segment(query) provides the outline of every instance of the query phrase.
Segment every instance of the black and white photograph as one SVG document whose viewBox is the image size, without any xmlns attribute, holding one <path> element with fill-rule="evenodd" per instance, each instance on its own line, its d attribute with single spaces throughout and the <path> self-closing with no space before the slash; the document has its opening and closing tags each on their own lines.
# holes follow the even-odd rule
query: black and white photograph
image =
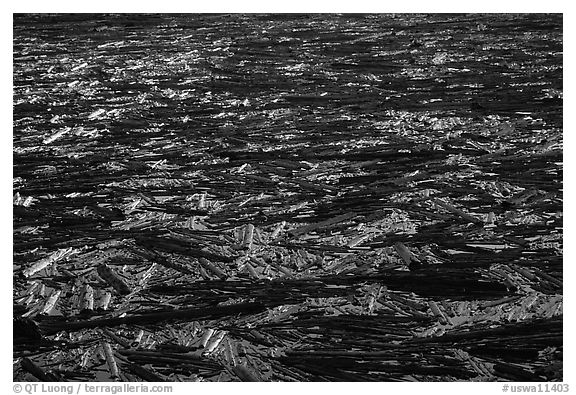
<svg viewBox="0 0 576 395">
<path fill-rule="evenodd" d="M 529 391 L 511 383 L 535 383 L 536 392 L 568 392 L 569 375 L 564 372 L 563 165 L 563 13 L 266 13 L 12 13 L 12 295 L 13 299 L 12 382 L 29 383 L 24 392 L 105 392 L 98 382 L 125 386 L 122 393 L 139 392 L 153 381 L 157 392 L 170 391 L 161 384 L 201 382 L 503 382 L 501 392 Z M 78 391 L 59 383 L 85 383 Z"/>
</svg>

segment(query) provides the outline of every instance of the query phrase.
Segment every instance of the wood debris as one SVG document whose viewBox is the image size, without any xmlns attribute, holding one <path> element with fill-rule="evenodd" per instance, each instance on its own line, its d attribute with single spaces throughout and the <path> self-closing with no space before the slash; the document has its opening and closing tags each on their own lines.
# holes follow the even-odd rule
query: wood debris
<svg viewBox="0 0 576 395">
<path fill-rule="evenodd" d="M 13 329 L 14 381 L 563 381 L 563 60 L 562 15 L 541 14 L 353 14 L 160 14 L 153 15 L 15 14 L 13 24 Z"/>
</svg>

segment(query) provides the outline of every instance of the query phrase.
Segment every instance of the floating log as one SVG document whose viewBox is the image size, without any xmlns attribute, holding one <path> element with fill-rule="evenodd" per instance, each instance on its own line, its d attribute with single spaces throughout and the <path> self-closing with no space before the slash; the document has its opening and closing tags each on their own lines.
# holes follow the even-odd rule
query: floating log
<svg viewBox="0 0 576 395">
<path fill-rule="evenodd" d="M 105 342 L 101 342 L 101 346 L 104 353 L 109 370 L 112 377 L 119 378 L 120 376 L 117 364 L 110 344 L 109 343 L 104 341 Z"/>
<path fill-rule="evenodd" d="M 30 359 L 26 357 L 21 359 L 20 364 L 23 369 L 30 373 L 39 380 L 45 382 L 51 382 L 60 381 L 54 374 L 50 372 L 46 372 L 37 364 Z"/>
<path fill-rule="evenodd" d="M 210 308 L 193 308 L 172 310 L 156 312 L 152 312 L 145 314 L 128 315 L 123 317 L 109 318 L 100 318 L 88 320 L 76 320 L 47 322 L 40 324 L 41 331 L 50 334 L 56 333 L 62 330 L 72 331 L 76 331 L 87 328 L 108 327 L 113 327 L 123 325 L 154 323 L 175 320 L 182 320 L 225 317 L 231 314 L 248 314 L 264 310 L 264 305 L 257 303 L 244 303 L 235 305 L 221 306 Z"/>
<path fill-rule="evenodd" d="M 260 381 L 251 371 L 247 366 L 243 365 L 236 365 L 232 369 L 241 381 L 246 382 L 256 382 Z"/>
<path fill-rule="evenodd" d="M 132 292 L 130 288 L 124 281 L 115 271 L 105 264 L 101 264 L 97 266 L 97 271 L 100 276 L 105 281 L 109 284 L 118 292 L 122 295 L 126 295 Z"/>
<path fill-rule="evenodd" d="M 290 234 L 294 236 L 300 236 L 308 233 L 313 231 L 322 230 L 322 229 L 342 222 L 347 221 L 357 216 L 356 214 L 352 213 L 346 213 L 336 217 L 317 223 L 312 224 L 300 227 L 289 231 Z"/>
</svg>

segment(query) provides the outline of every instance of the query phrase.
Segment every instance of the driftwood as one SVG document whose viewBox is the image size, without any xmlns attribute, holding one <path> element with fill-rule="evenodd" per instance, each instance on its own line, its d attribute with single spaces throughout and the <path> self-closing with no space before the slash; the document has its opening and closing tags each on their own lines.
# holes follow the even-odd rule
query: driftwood
<svg viewBox="0 0 576 395">
<path fill-rule="evenodd" d="M 235 381 L 562 381 L 563 256 L 562 19 L 560 15 L 384 15 L 257 15 L 119 15 L 14 15 L 13 192 L 14 380 Z"/>
</svg>

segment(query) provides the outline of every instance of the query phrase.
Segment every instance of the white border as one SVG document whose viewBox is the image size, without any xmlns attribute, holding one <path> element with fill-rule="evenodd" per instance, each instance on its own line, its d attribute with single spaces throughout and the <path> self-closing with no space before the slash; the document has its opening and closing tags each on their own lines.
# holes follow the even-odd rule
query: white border
<svg viewBox="0 0 576 395">
<path fill-rule="evenodd" d="M 464 1 L 410 1 L 394 2 L 355 0 L 344 2 L 305 0 L 292 0 L 288 2 L 265 2 L 250 0 L 222 1 L 167 1 L 145 2 L 133 0 L 100 0 L 96 2 L 68 1 L 45 1 L 14 1 L 3 6 L 5 12 L 0 14 L 3 51 L 6 55 L 1 63 L 3 80 L 2 106 L 4 130 L 0 135 L 3 162 L 0 171 L 2 183 L 7 188 L 1 195 L 0 220 L 2 224 L 0 240 L 4 240 L 5 272 L 0 279 L 4 296 L 0 297 L 0 303 L 5 314 L 3 339 L 6 352 L 1 360 L 0 373 L 8 393 L 12 393 L 12 349 L 12 332 L 10 323 L 12 303 L 12 273 L 7 271 L 11 269 L 12 253 L 12 161 L 12 110 L 12 43 L 12 13 L 29 12 L 219 12 L 225 13 L 250 12 L 264 13 L 269 12 L 331 12 L 475 12 L 490 13 L 513 12 L 545 12 L 564 13 L 564 47 L 569 50 L 564 52 L 564 108 L 570 110 L 565 113 L 564 124 L 565 152 L 572 152 L 576 138 L 572 113 L 573 106 L 574 68 L 574 19 L 565 1 L 508 1 L 502 0 Z M 207 388 L 205 383 L 173 383 L 175 394 L 189 394 L 191 390 L 225 392 L 267 393 L 272 390 L 279 394 L 291 394 L 295 391 L 347 392 L 360 391 L 376 394 L 384 390 L 389 390 L 393 393 L 412 392 L 433 392 L 463 395 L 501 393 L 502 383 L 296 383 L 290 384 L 268 383 L 243 384 L 239 386 L 234 383 L 223 383 Z M 573 232 L 570 226 L 576 222 L 573 206 L 569 204 L 565 208 L 565 225 L 564 308 L 564 371 L 565 383 L 571 384 L 571 391 L 576 390 L 576 384 L 569 372 L 574 365 L 573 316 L 574 294 L 571 284 L 574 273 Z M 574 201 L 574 188 L 569 176 L 576 173 L 573 158 L 569 154 L 565 159 L 564 200 L 569 203 Z M 201 386 L 191 389 L 190 385 Z"/>
</svg>

